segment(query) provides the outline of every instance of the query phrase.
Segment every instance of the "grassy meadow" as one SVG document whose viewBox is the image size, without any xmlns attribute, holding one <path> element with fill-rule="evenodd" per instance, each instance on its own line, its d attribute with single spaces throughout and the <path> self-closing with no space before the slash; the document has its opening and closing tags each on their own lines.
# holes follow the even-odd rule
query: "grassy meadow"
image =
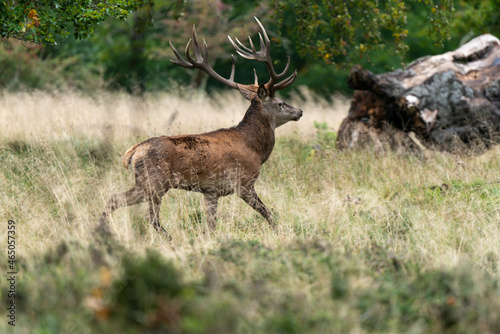
<svg viewBox="0 0 500 334">
<path fill-rule="evenodd" d="M 220 199 L 217 230 L 209 234 L 201 194 L 172 190 L 164 198 L 161 210 L 161 223 L 174 239 L 169 243 L 148 224 L 146 203 L 117 210 L 110 219 L 111 237 L 95 229 L 109 194 L 131 188 L 134 176 L 122 167 L 121 156 L 130 146 L 153 136 L 204 132 L 238 123 L 249 104 L 235 92 L 209 95 L 187 93 L 151 95 L 141 99 L 118 93 L 87 96 L 74 93 L 2 93 L 0 100 L 1 221 L 0 282 L 2 306 L 0 332 L 33 333 L 500 333 L 500 147 L 479 156 L 455 156 L 434 151 L 424 155 L 378 154 L 366 151 L 339 152 L 335 146 L 335 132 L 348 109 L 349 100 L 338 95 L 330 103 L 305 91 L 288 102 L 304 110 L 304 118 L 278 128 L 276 146 L 255 187 L 264 203 L 275 213 L 278 230 L 273 234 L 266 221 L 235 195 Z M 6 315 L 8 283 L 7 221 L 16 221 L 16 327 L 9 326 Z"/>
</svg>

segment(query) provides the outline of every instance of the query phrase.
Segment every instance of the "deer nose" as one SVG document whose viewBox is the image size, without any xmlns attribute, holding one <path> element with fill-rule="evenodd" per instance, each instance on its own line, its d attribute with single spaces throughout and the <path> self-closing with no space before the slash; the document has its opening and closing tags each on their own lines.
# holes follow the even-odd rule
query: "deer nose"
<svg viewBox="0 0 500 334">
<path fill-rule="evenodd" d="M 300 108 L 299 111 L 298 115 L 294 118 L 292 119 L 296 121 L 297 121 L 302 117 L 303 113 L 303 112 Z"/>
</svg>

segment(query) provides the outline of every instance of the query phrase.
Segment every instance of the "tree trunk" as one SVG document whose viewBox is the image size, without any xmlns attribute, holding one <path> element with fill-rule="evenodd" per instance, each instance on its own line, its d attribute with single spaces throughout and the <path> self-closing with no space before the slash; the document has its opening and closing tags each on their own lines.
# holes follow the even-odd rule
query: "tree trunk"
<svg viewBox="0 0 500 334">
<path fill-rule="evenodd" d="M 146 33 L 147 27 L 151 20 L 153 8 L 153 4 L 150 0 L 144 2 L 138 10 L 134 13 L 133 28 L 130 41 L 131 51 L 129 61 L 129 67 L 131 74 L 131 82 L 132 84 L 129 88 L 131 93 L 142 97 L 146 90 L 146 58 L 145 54 L 146 40 Z"/>
<path fill-rule="evenodd" d="M 378 150 L 416 151 L 428 148 L 453 152 L 481 152 L 500 142 L 500 41 L 494 36 L 486 34 L 472 40 L 455 51 L 440 55 L 423 57 L 409 64 L 406 69 L 380 74 L 374 74 L 358 66 L 352 69 L 348 83 L 355 90 L 348 116 L 341 124 L 338 136 L 338 148 L 343 149 L 365 146 L 371 146 Z"/>
</svg>

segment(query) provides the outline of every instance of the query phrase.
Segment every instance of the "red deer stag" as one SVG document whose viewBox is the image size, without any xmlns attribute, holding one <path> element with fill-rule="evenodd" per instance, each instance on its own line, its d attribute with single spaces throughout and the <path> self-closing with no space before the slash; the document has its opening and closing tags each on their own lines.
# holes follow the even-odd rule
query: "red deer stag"
<svg viewBox="0 0 500 334">
<path fill-rule="evenodd" d="M 290 64 L 290 56 L 283 71 L 279 75 L 275 72 L 270 53 L 270 41 L 262 24 L 255 18 L 263 34 L 259 33 L 261 50 L 256 51 L 251 39 L 249 49 L 236 39 L 237 44 L 228 36 L 231 43 L 240 56 L 265 63 L 270 74 L 270 80 L 265 84 L 258 85 L 258 79 L 255 73 L 255 84 L 249 85 L 237 84 L 234 80 L 235 67 L 234 56 L 230 78 L 226 79 L 216 73 L 208 63 L 207 45 L 204 40 L 203 50 L 199 48 L 195 29 L 193 26 L 193 36 L 187 44 L 185 54 L 187 61 L 181 57 L 175 47 L 170 43 L 176 58 L 173 63 L 186 68 L 198 68 L 225 85 L 239 90 L 243 97 L 252 102 L 238 126 L 196 135 L 164 136 L 149 139 L 128 149 L 123 158 L 123 166 L 135 172 L 135 186 L 126 192 L 113 194 L 107 204 L 100 220 L 101 226 L 106 226 L 108 216 L 119 207 L 131 205 L 148 201 L 150 221 L 157 231 L 162 232 L 171 239 L 159 221 L 159 214 L 162 197 L 172 188 L 196 191 L 204 194 L 209 229 L 215 229 L 218 198 L 235 193 L 266 219 L 273 229 L 275 225 L 269 211 L 257 195 L 254 185 L 259 175 L 261 165 L 269 158 L 275 143 L 275 128 L 284 124 L 291 120 L 297 121 L 301 118 L 303 111 L 287 104 L 275 96 L 276 91 L 290 86 L 296 78 L 297 72 L 284 79 Z M 189 54 L 193 43 L 195 59 Z"/>
</svg>

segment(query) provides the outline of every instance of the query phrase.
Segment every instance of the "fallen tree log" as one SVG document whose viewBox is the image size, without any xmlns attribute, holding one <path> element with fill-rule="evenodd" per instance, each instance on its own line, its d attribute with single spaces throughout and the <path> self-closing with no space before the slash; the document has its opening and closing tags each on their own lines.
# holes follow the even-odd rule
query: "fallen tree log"
<svg viewBox="0 0 500 334">
<path fill-rule="evenodd" d="M 348 83 L 351 88 L 355 89 L 348 116 L 341 124 L 337 139 L 339 149 L 369 146 L 378 150 L 417 151 L 425 149 L 434 149 L 452 152 L 481 152 L 500 142 L 500 41 L 494 36 L 487 34 L 478 37 L 454 51 L 440 55 L 423 57 L 411 63 L 405 69 L 376 75 L 358 65 L 352 69 Z"/>
</svg>

